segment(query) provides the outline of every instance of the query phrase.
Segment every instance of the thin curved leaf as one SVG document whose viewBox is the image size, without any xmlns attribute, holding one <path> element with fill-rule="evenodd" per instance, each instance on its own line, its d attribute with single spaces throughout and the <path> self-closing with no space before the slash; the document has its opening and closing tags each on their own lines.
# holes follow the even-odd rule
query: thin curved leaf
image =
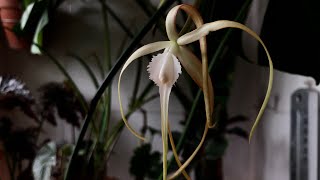
<svg viewBox="0 0 320 180">
<path fill-rule="evenodd" d="M 27 23 L 30 17 L 32 11 L 35 4 L 36 3 L 30 3 L 25 9 L 21 17 L 20 24 L 21 31 L 22 30 L 24 30 L 27 25 Z"/>
<path fill-rule="evenodd" d="M 44 27 L 48 24 L 49 20 L 48 14 L 48 10 L 45 10 L 42 15 L 37 25 L 37 26 L 33 39 L 33 43 L 31 46 L 31 53 L 36 54 L 42 54 L 41 51 L 41 49 L 37 46 L 42 46 L 43 38 L 43 31 Z M 38 44 L 36 45 L 32 45 L 34 44 Z"/>
</svg>

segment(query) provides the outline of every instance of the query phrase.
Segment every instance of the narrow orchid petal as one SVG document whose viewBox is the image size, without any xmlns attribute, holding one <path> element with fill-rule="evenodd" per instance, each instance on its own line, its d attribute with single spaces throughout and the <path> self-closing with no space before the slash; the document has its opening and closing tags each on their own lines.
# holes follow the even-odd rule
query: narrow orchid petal
<svg viewBox="0 0 320 180">
<path fill-rule="evenodd" d="M 232 21 L 226 20 L 219 20 L 209 23 L 205 24 L 202 26 L 180 37 L 177 41 L 178 44 L 181 45 L 185 45 L 193 42 L 198 40 L 202 37 L 208 35 L 210 32 L 220 30 L 226 28 L 236 28 L 241 29 L 247 32 L 251 35 L 255 37 L 255 36 L 259 37 L 253 31 L 244 25 L 240 23 Z"/>
<path fill-rule="evenodd" d="M 170 126 L 168 123 L 169 127 L 168 125 L 168 130 L 169 138 L 173 154 L 174 157 L 179 168 L 183 165 L 182 164 L 179 158 L 179 155 L 178 155 L 174 141 L 171 130 L 170 131 Z M 182 173 L 187 180 L 191 180 L 190 176 L 189 176 L 185 170 L 183 170 Z"/>
<path fill-rule="evenodd" d="M 207 123 L 206 122 L 204 132 L 200 142 L 196 149 L 195 150 L 192 154 L 181 167 L 168 178 L 170 180 L 175 178 L 189 165 L 200 149 L 203 144 L 205 140 L 206 134 L 207 136 L 208 128 L 209 128 Z"/>
<path fill-rule="evenodd" d="M 204 35 L 203 37 L 199 39 L 200 45 L 202 64 L 202 69 L 203 87 L 202 87 L 204 95 L 205 107 L 207 121 L 210 128 L 214 127 L 215 125 L 211 119 L 212 112 L 213 106 L 212 107 L 210 106 L 209 87 L 208 80 L 209 76 L 208 69 L 207 48 L 206 38 Z M 203 24 L 203 20 L 200 14 L 197 10 L 197 9 L 192 6 L 188 5 L 182 5 L 180 8 L 183 10 L 191 17 L 197 28 L 200 28 Z"/>
<path fill-rule="evenodd" d="M 178 52 L 177 50 L 176 55 L 180 61 L 182 65 L 191 77 L 202 90 L 203 90 L 203 76 L 201 61 L 190 51 L 189 51 L 187 47 L 181 46 L 180 46 Z M 209 109 L 209 111 L 206 111 L 206 117 L 208 125 L 210 126 L 214 124 L 212 119 L 211 116 L 213 112 L 214 100 L 214 95 L 212 82 L 210 77 L 207 73 L 208 79 L 208 94 L 209 95 L 205 96 L 206 101 L 204 102 L 209 102 L 205 105 L 207 106 L 206 110 Z"/>
<path fill-rule="evenodd" d="M 224 20 L 219 20 L 221 21 L 217 21 L 203 25 L 203 26 L 180 37 L 177 41 L 178 45 L 183 45 L 191 43 L 198 40 L 212 31 L 215 31 L 226 28 L 237 28 L 243 30 L 249 34 L 257 40 L 263 47 L 266 53 L 268 59 L 270 71 L 269 72 L 269 79 L 268 86 L 265 98 L 257 116 L 257 117 L 250 132 L 249 141 L 251 140 L 253 133 L 257 126 L 260 120 L 269 100 L 271 92 L 273 81 L 273 64 L 271 58 L 267 49 L 265 45 L 259 36 L 253 31 L 244 25 L 241 24 L 236 22 Z"/>
<path fill-rule="evenodd" d="M 157 42 L 153 43 L 143 46 L 134 52 L 128 59 L 125 63 L 120 73 L 118 83 L 118 96 L 120 108 L 121 115 L 124 122 L 128 129 L 137 137 L 143 140 L 144 140 L 144 138 L 132 128 L 127 121 L 127 120 L 124 114 L 123 109 L 121 98 L 120 88 L 121 82 L 121 78 L 124 71 L 130 64 L 132 62 L 138 58 L 143 56 L 160 50 L 170 46 L 171 42 L 169 41 L 160 41 L 162 42 Z"/>
<path fill-rule="evenodd" d="M 176 16 L 178 11 L 181 6 L 182 5 L 178 5 L 171 9 L 167 15 L 166 20 L 166 27 L 167 35 L 169 40 L 175 42 L 178 38 L 178 34 L 176 30 Z"/>
</svg>

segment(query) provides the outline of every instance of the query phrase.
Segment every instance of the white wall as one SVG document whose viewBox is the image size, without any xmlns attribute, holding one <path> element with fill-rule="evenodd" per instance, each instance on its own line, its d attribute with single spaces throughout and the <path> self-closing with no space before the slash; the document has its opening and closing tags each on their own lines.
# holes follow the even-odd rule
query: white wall
<svg viewBox="0 0 320 180">
<path fill-rule="evenodd" d="M 308 88 L 307 84 L 314 81 L 308 77 L 281 72 L 276 70 L 274 76 L 274 83 L 269 103 L 250 144 L 246 141 L 237 137 L 231 136 L 229 138 L 231 142 L 224 159 L 224 171 L 226 180 L 289 180 L 289 167 L 290 129 L 291 125 L 290 120 L 291 96 L 294 91 L 301 88 Z M 255 66 L 239 60 L 235 75 L 236 77 L 229 104 L 229 110 L 230 116 L 238 114 L 243 114 L 251 118 L 251 122 L 241 125 L 249 131 L 257 115 L 266 91 L 268 76 L 268 68 Z M 263 20 L 263 16 L 268 0 L 259 1 L 254 0 L 246 23 L 250 28 L 259 33 L 261 29 L 261 24 Z M 257 42 L 246 34 L 243 37 L 243 43 L 246 54 L 251 60 L 257 59 Z M 316 122 L 310 122 L 312 125 Z"/>
</svg>

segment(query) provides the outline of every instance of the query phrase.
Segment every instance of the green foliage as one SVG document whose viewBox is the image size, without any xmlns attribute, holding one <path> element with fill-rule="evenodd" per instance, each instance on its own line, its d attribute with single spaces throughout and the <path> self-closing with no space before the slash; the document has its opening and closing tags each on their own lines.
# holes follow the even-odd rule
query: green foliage
<svg viewBox="0 0 320 180">
<path fill-rule="evenodd" d="M 52 82 L 42 85 L 39 89 L 40 94 L 41 112 L 41 116 L 48 120 L 51 124 L 55 125 L 57 124 L 56 119 L 54 114 L 56 109 L 59 116 L 64 119 L 69 123 L 76 127 L 80 127 L 80 121 L 84 116 L 85 113 L 81 106 L 81 104 L 76 96 L 74 91 L 70 88 L 69 84 L 66 80 L 64 83 Z"/>
<path fill-rule="evenodd" d="M 42 50 L 38 47 L 43 45 L 43 36 L 44 28 L 48 25 L 50 18 L 52 14 L 61 3 L 64 0 L 24 0 L 23 3 L 23 8 L 24 10 L 19 24 L 20 25 L 15 28 L 15 31 L 18 35 L 26 37 L 30 42 L 31 43 L 31 47 L 30 52 L 33 54 L 42 54 Z"/>
<path fill-rule="evenodd" d="M 205 147 L 205 158 L 209 160 L 216 160 L 222 157 L 224 154 L 228 146 L 228 141 L 223 137 L 219 137 L 221 138 L 217 138 L 208 140 L 208 141 Z"/>
<path fill-rule="evenodd" d="M 40 168 L 44 163 L 49 163 L 53 156 L 51 157 L 43 158 L 44 154 L 43 149 L 38 152 L 39 145 L 49 140 L 38 142 L 39 136 L 43 130 L 42 128 L 44 123 L 48 122 L 54 125 L 57 123 L 55 112 L 58 112 L 59 118 L 66 119 L 67 122 L 74 126 L 80 126 L 80 122 L 79 120 L 83 118 L 84 112 L 75 94 L 75 91 L 70 90 L 69 83 L 58 83 L 54 82 L 43 85 L 39 88 L 40 96 L 40 101 L 34 98 L 30 91 L 23 82 L 12 76 L 0 76 L 0 109 L 8 111 L 12 111 L 21 110 L 28 117 L 35 121 L 28 128 L 27 126 L 16 128 L 14 122 L 18 122 L 17 121 L 4 113 L 0 118 L 0 139 L 6 158 L 5 158 L 12 180 L 17 172 L 18 176 L 17 179 L 32 179 L 32 172 L 31 163 L 39 152 L 40 160 L 36 158 L 34 165 Z M 38 174 L 36 172 L 37 179 L 43 179 L 42 175 L 39 171 Z M 52 147 L 52 144 L 47 144 L 46 146 Z M 22 120 L 26 121 L 29 119 L 24 119 Z"/>
<path fill-rule="evenodd" d="M 158 152 L 152 152 L 151 149 L 151 144 L 143 144 L 135 149 L 134 151 L 134 155 L 132 157 L 130 161 L 130 173 L 136 177 L 134 178 L 138 180 L 140 179 L 144 179 L 144 177 L 152 178 L 153 179 L 157 176 L 159 172 L 161 172 L 162 165 L 161 164 L 161 154 Z"/>
</svg>

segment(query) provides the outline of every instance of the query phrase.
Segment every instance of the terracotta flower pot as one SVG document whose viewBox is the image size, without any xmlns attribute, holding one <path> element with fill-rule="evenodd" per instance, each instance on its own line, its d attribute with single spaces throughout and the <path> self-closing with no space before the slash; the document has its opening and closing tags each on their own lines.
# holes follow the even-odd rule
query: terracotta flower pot
<svg viewBox="0 0 320 180">
<path fill-rule="evenodd" d="M 0 178 L 4 180 L 10 179 L 9 171 L 8 170 L 6 162 L 5 164 L 5 159 L 4 154 L 1 150 L 0 148 L 0 173 L 1 171 L 0 176 Z"/>
<path fill-rule="evenodd" d="M 23 38 L 17 36 L 13 31 L 14 26 L 18 23 L 20 19 L 22 14 L 20 4 L 18 0 L 0 0 L 0 18 L 3 29 L 7 42 L 8 46 L 13 49 L 22 49 L 27 47 L 27 44 Z"/>
</svg>

